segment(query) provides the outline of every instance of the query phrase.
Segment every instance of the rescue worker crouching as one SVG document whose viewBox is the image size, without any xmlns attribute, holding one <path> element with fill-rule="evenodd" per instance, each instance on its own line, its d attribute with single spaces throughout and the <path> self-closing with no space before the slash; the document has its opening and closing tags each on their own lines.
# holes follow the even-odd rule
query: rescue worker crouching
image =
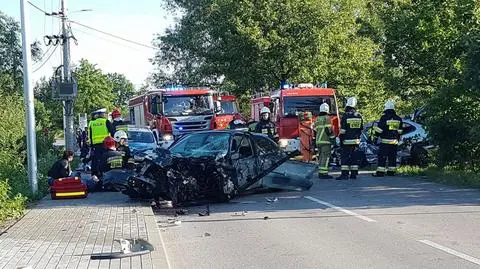
<svg viewBox="0 0 480 269">
<path fill-rule="evenodd" d="M 53 184 L 56 179 L 70 177 L 72 174 L 72 172 L 70 164 L 73 160 L 74 154 L 72 151 L 65 151 L 61 159 L 57 160 L 53 165 L 48 172 L 48 182 L 49 186 L 53 185 Z"/>
<path fill-rule="evenodd" d="M 247 124 L 243 119 L 243 117 L 239 114 L 238 113 L 234 115 L 234 119 L 230 122 L 226 128 L 227 129 L 248 129 L 248 125 Z"/>
<path fill-rule="evenodd" d="M 395 175 L 396 169 L 397 149 L 400 137 L 403 132 L 402 128 L 403 124 L 402 118 L 397 115 L 395 111 L 395 105 L 393 101 L 390 100 L 385 103 L 384 115 L 380 119 L 377 125 L 373 127 L 376 134 L 378 134 L 380 138 L 380 143 L 377 160 L 378 160 L 377 169 L 376 173 L 372 176 L 381 177 L 385 176 L 385 172 L 389 176 Z"/>
<path fill-rule="evenodd" d="M 123 131 L 127 132 L 128 130 L 128 126 L 127 122 L 125 122 L 121 116 L 121 113 L 119 109 L 114 109 L 116 110 L 113 110 L 111 115 L 112 115 L 113 122 L 112 124 L 114 131 L 114 133 L 118 131 Z"/>
<path fill-rule="evenodd" d="M 102 185 L 103 174 L 113 169 L 124 169 L 125 167 L 124 158 L 124 154 L 116 149 L 116 141 L 111 137 L 109 136 L 104 139 L 103 145 L 105 150 L 102 155 L 99 159 L 98 166 L 98 174 L 91 177 L 95 180 L 93 181 L 97 181 L 100 189 Z"/>
<path fill-rule="evenodd" d="M 102 155 L 104 151 L 103 143 L 106 137 L 114 136 L 114 129 L 110 121 L 106 119 L 106 109 L 100 109 L 92 113 L 93 117 L 93 120 L 89 122 L 88 128 L 90 141 L 91 145 L 91 151 L 90 155 L 91 161 L 91 168 L 92 176 L 98 175 L 98 165 L 99 159 Z"/>
<path fill-rule="evenodd" d="M 331 142 L 335 137 L 333 133 L 332 126 L 328 117 L 329 112 L 330 110 L 328 104 L 325 103 L 320 106 L 320 112 L 318 117 L 313 125 L 313 129 L 315 130 L 316 134 L 316 143 L 318 151 L 318 155 L 317 157 L 319 166 L 318 177 L 322 179 L 326 179 L 333 178 L 328 173 L 330 159 L 332 146 L 331 147 Z"/>
<path fill-rule="evenodd" d="M 339 139 L 341 149 L 341 175 L 335 179 L 340 180 L 348 180 L 350 173 L 350 179 L 357 179 L 360 161 L 358 148 L 363 127 L 363 118 L 356 110 L 357 101 L 355 97 L 351 97 L 347 99 L 346 110 L 341 120 L 341 127 Z"/>
<path fill-rule="evenodd" d="M 267 107 L 263 107 L 260 112 L 261 120 L 256 124 L 255 128 L 255 132 L 257 133 L 261 133 L 265 135 L 268 135 L 272 140 L 277 141 L 278 141 L 278 135 L 277 133 L 275 124 L 270 120 L 270 115 L 271 113 L 269 108 Z"/>
<path fill-rule="evenodd" d="M 130 149 L 128 145 L 128 137 L 126 132 L 121 130 L 119 131 L 115 132 L 114 139 L 116 143 L 116 150 L 121 153 L 122 153 L 123 157 L 123 161 L 126 168 L 129 169 L 133 169 L 135 168 L 135 164 L 133 156 Z"/>
</svg>

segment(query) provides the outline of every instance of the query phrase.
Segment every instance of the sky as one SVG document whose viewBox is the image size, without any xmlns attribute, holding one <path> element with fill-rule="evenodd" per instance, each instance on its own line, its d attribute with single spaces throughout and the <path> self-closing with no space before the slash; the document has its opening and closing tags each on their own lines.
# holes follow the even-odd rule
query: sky
<svg viewBox="0 0 480 269">
<path fill-rule="evenodd" d="M 65 0 L 68 11 L 68 15 L 71 20 L 108 33 L 152 47 L 152 40 L 155 34 L 162 33 L 174 23 L 174 16 L 161 6 L 161 0 Z M 148 58 L 154 57 L 154 49 L 129 43 L 72 23 L 71 25 L 74 36 L 78 41 L 78 46 L 71 42 L 71 62 L 76 64 L 82 57 L 95 64 L 105 72 L 115 72 L 124 74 L 138 88 L 154 69 Z M 43 36 L 56 34 L 60 32 L 60 20 L 54 17 L 46 16 L 31 5 L 27 5 L 30 22 L 30 39 L 41 41 L 44 53 L 48 48 L 43 44 Z M 42 77 L 49 77 L 53 74 L 53 70 L 61 64 L 62 54 L 61 46 L 58 47 L 47 62 L 41 67 L 42 61 L 33 64 L 33 81 L 37 81 Z M 20 22 L 20 0 L 0 0 L 0 10 Z M 60 10 L 60 0 L 30 0 L 31 3 L 48 12 Z M 77 12 L 83 9 L 90 9 L 93 11 Z M 52 47 L 47 56 L 56 47 Z"/>
</svg>

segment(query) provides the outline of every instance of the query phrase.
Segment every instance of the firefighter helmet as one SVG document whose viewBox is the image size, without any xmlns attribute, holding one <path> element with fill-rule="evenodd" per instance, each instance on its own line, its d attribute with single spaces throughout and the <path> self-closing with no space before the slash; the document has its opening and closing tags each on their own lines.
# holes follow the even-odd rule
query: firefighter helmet
<svg viewBox="0 0 480 269">
<path fill-rule="evenodd" d="M 114 136 L 114 140 L 119 143 L 121 140 L 122 139 L 127 139 L 128 137 L 126 132 L 122 130 L 118 130 L 120 131 L 115 132 Z"/>
<path fill-rule="evenodd" d="M 321 104 L 319 109 L 321 113 L 322 112 L 329 113 L 329 107 L 327 103 L 322 103 L 324 104 Z"/>
<path fill-rule="evenodd" d="M 347 100 L 346 107 L 348 107 L 355 108 L 357 104 L 357 99 L 354 97 L 349 97 Z"/>
<path fill-rule="evenodd" d="M 117 118 L 121 116 L 121 113 L 119 109 L 114 109 L 116 110 L 113 110 L 111 115 L 113 119 Z"/>
<path fill-rule="evenodd" d="M 267 107 L 263 107 L 261 110 L 261 114 L 267 113 L 271 113 L 269 108 Z"/>
<path fill-rule="evenodd" d="M 105 149 L 116 149 L 116 143 L 114 139 L 110 136 L 109 136 L 105 138 L 103 142 L 103 145 Z"/>
<path fill-rule="evenodd" d="M 390 100 L 388 100 L 385 104 L 385 109 L 383 110 L 395 110 L 395 105 L 394 101 Z"/>
</svg>

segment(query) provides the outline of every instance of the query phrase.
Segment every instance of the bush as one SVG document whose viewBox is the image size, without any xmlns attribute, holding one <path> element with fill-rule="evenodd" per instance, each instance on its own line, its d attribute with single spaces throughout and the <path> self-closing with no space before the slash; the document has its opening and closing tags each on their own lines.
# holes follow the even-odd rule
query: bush
<svg viewBox="0 0 480 269">
<path fill-rule="evenodd" d="M 4 221 L 4 220 L 12 218 L 17 218 L 21 216 L 25 207 L 26 201 L 26 197 L 19 194 L 12 196 L 11 188 L 7 180 L 0 179 L 0 222 Z"/>
<path fill-rule="evenodd" d="M 403 175 L 407 176 L 411 176 L 422 177 L 435 182 L 448 185 L 469 187 L 476 188 L 480 188 L 480 175 L 472 170 L 461 170 L 455 167 L 448 167 L 440 168 L 436 166 L 431 166 L 426 168 L 422 168 L 414 166 L 404 166 L 399 168 L 398 172 Z"/>
</svg>

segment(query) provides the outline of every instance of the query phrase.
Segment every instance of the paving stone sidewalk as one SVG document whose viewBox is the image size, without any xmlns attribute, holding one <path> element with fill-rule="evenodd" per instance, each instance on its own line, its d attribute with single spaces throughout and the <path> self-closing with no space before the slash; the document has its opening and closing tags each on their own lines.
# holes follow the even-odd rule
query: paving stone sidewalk
<svg viewBox="0 0 480 269">
<path fill-rule="evenodd" d="M 113 268 L 130 268 L 134 269 L 167 268 L 164 251 L 159 233 L 152 210 L 148 204 L 132 201 L 120 193 L 105 192 L 103 193 L 90 193 L 87 199 L 64 200 L 51 200 L 50 197 L 44 199 L 27 213 L 22 219 L 0 236 L 0 269 L 13 269 L 26 266 L 39 269 L 58 268 L 96 268 L 100 269 Z M 141 238 L 147 240 L 154 245 L 155 250 L 149 254 L 140 256 L 119 259 L 103 260 L 90 260 L 90 254 L 95 253 L 120 251 L 120 245 L 113 240 L 122 238 Z"/>
</svg>

